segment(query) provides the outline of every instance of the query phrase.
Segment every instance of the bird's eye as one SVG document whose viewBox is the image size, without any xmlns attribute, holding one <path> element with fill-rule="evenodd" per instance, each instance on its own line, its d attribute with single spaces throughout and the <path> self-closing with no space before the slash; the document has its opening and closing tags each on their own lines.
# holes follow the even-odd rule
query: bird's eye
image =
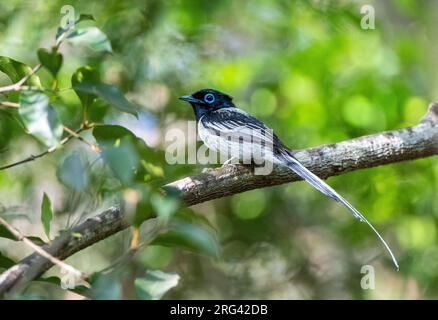
<svg viewBox="0 0 438 320">
<path fill-rule="evenodd" d="M 204 96 L 204 101 L 208 103 L 209 104 L 213 103 L 215 100 L 215 98 L 213 94 L 209 93 Z"/>
</svg>

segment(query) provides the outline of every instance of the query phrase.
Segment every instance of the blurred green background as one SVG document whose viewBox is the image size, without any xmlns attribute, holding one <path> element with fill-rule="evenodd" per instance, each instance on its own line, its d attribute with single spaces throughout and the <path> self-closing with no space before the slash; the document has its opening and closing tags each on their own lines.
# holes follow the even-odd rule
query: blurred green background
<svg viewBox="0 0 438 320">
<path fill-rule="evenodd" d="M 63 46 L 64 63 L 59 78 L 59 88 L 70 87 L 70 76 L 80 65 L 88 64 L 99 69 L 105 82 L 117 85 L 142 111 L 140 118 L 108 112 L 102 116 L 103 122 L 127 125 L 150 146 L 165 150 L 164 134 L 171 128 L 185 128 L 187 120 L 193 120 L 192 110 L 176 98 L 202 88 L 211 87 L 230 94 L 238 105 L 271 126 L 290 148 L 303 148 L 416 124 L 425 113 L 429 102 L 438 99 L 437 53 L 438 1 L 316 1 L 86 1 L 69 1 L 77 13 L 93 14 L 97 24 L 109 37 L 114 53 L 93 53 L 81 48 Z M 216 230 L 222 252 L 218 259 L 172 247 L 148 246 L 136 255 L 135 265 L 149 270 L 158 269 L 179 274 L 181 282 L 163 298 L 242 299 L 413 299 L 438 297 L 438 240 L 437 236 L 438 202 L 438 165 L 436 159 L 429 158 L 353 172 L 328 179 L 329 183 L 355 205 L 380 230 L 399 258 L 400 272 L 396 271 L 374 234 L 344 209 L 303 182 L 252 191 L 194 206 L 192 210 L 206 217 Z M 39 209 L 43 192 L 50 196 L 55 210 L 55 231 L 77 224 L 84 216 L 96 214 L 110 205 L 104 201 L 97 201 L 93 194 L 71 191 L 61 185 L 56 173 L 60 161 L 68 154 L 85 146 L 76 141 L 56 154 L 10 170 L 0 171 L 0 211 L 15 225 L 27 234 L 44 236 L 39 222 Z M 34 66 L 37 62 L 36 48 L 53 46 L 53 37 L 62 16 L 60 10 L 66 1 L 12 1 L 0 1 L 0 54 Z M 89 273 L 105 268 L 125 252 L 129 244 L 129 231 L 125 231 L 67 259 L 69 263 Z M 45 149 L 0 112 L 0 163 L 5 164 Z M 48 283 L 35 283 L 25 292 L 28 297 L 67 299 L 79 298 L 75 294 Z M 58 103 L 60 117 L 75 125 L 79 100 L 72 90 L 64 90 Z M 0 238 L 1 251 L 16 260 L 31 252 L 21 244 Z M 374 5 L 376 18 L 375 29 L 362 30 L 360 8 L 365 4 Z M 361 289 L 361 266 L 373 265 L 375 272 L 375 290 Z M 202 165 L 185 165 L 164 178 L 168 182 L 203 171 Z M 121 298 L 130 297 L 129 288 L 120 280 Z M 50 73 L 42 69 L 41 78 L 47 82 Z M 10 83 L 4 75 L 0 75 L 0 86 Z M 55 267 L 49 274 L 60 272 Z"/>
</svg>

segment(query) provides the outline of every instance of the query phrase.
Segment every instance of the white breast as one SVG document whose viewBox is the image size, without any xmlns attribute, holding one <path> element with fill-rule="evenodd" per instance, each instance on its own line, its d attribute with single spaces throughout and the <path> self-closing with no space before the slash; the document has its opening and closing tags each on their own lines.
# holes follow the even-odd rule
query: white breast
<svg viewBox="0 0 438 320">
<path fill-rule="evenodd" d="M 243 163 L 248 164 L 252 162 L 252 161 L 259 164 L 264 162 L 265 160 L 274 159 L 272 151 L 273 150 L 272 141 L 267 141 L 265 136 L 261 137 L 259 132 L 256 131 L 244 126 L 236 127 L 232 129 L 219 128 L 222 134 L 218 135 L 213 130 L 205 127 L 202 122 L 202 117 L 198 123 L 198 133 L 201 139 L 208 148 L 215 151 L 221 155 L 221 160 L 225 159 L 225 160 L 234 158 L 238 159 Z M 262 140 L 264 144 L 262 148 L 261 144 Z"/>
</svg>

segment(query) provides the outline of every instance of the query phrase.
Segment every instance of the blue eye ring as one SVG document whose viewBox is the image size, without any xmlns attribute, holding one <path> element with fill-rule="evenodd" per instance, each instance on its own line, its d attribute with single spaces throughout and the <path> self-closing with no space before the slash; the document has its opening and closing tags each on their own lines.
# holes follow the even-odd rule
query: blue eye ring
<svg viewBox="0 0 438 320">
<path fill-rule="evenodd" d="M 215 96 L 211 93 L 209 93 L 204 96 L 204 101 L 209 104 L 212 104 L 215 100 Z"/>
</svg>

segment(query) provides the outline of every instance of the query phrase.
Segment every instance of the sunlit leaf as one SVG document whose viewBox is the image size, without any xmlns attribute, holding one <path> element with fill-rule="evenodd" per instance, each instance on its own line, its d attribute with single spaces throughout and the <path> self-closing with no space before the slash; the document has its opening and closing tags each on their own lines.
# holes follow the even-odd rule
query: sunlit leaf
<svg viewBox="0 0 438 320">
<path fill-rule="evenodd" d="M 98 125 L 93 130 L 93 135 L 103 151 L 104 158 L 107 162 L 111 156 L 117 162 L 118 157 L 119 158 L 125 157 L 127 159 L 121 159 L 120 163 L 114 163 L 114 170 L 116 166 L 129 165 L 129 167 L 136 166 L 128 172 L 123 172 L 124 170 L 120 168 L 122 176 L 121 177 L 126 182 L 133 181 L 135 176 L 135 181 L 144 181 L 143 177 L 147 172 L 143 165 L 141 165 L 140 160 L 149 161 L 155 160 L 156 155 L 153 149 L 149 148 L 142 139 L 135 136 L 132 132 L 121 126 L 113 125 Z M 126 150 L 127 154 L 122 154 L 123 150 Z M 104 150 L 108 150 L 107 154 Z"/>
<path fill-rule="evenodd" d="M 121 127 L 107 126 L 98 126 L 93 130 L 93 134 L 100 147 L 102 148 L 102 154 L 106 163 L 111 169 L 115 176 L 125 185 L 129 185 L 133 182 L 136 168 L 138 167 L 139 161 L 139 156 L 134 144 L 134 137 L 132 135 L 126 135 L 120 138 L 113 138 L 116 130 Z M 125 131 L 129 133 L 129 131 L 125 129 Z"/>
<path fill-rule="evenodd" d="M 75 238 L 79 239 L 83 238 L 83 235 L 81 233 L 77 232 L 72 232 L 71 235 Z"/>
<path fill-rule="evenodd" d="M 76 92 L 80 92 L 97 95 L 101 99 L 107 102 L 114 107 L 120 111 L 124 112 L 129 113 L 137 117 L 137 106 L 127 100 L 117 87 L 110 85 L 102 83 L 81 83 L 77 84 L 73 84 L 73 87 Z"/>
<path fill-rule="evenodd" d="M 56 77 L 58 72 L 59 71 L 61 67 L 63 62 L 63 55 L 55 51 L 54 50 L 50 51 L 44 48 L 40 48 L 37 52 L 38 58 L 42 65 L 49 70 L 53 77 Z"/>
<path fill-rule="evenodd" d="M 145 181 L 146 181 L 153 177 L 157 177 L 161 178 L 164 177 L 164 171 L 162 167 L 157 165 L 155 165 L 149 162 L 142 160 L 141 163 L 143 167 L 147 172 L 148 173 L 146 177 L 145 175 Z"/>
<path fill-rule="evenodd" d="M 98 27 L 92 26 L 87 26 L 89 27 L 78 28 L 66 37 L 68 42 L 74 45 L 82 45 L 90 48 L 95 51 L 105 51 L 112 52 L 111 44 L 106 34 L 101 31 Z"/>
<path fill-rule="evenodd" d="M 41 208 L 41 221 L 46 235 L 50 240 L 50 231 L 51 223 L 53 216 L 53 212 L 51 202 L 45 192 L 43 196 Z"/>
<path fill-rule="evenodd" d="M 33 91 L 23 91 L 20 95 L 20 103 L 19 114 L 29 133 L 38 139 L 48 147 L 54 146 L 59 142 L 62 135 L 63 129 L 56 112 L 49 103 L 49 98 L 44 93 Z"/>
<path fill-rule="evenodd" d="M 87 186 L 89 181 L 88 170 L 87 166 L 82 156 L 78 152 L 74 152 L 67 157 L 66 157 L 59 167 L 58 166 L 57 175 L 58 179 L 65 185 L 68 187 L 78 191 L 83 190 Z"/>
<path fill-rule="evenodd" d="M 135 286 L 137 294 L 141 299 L 146 300 L 158 300 L 173 287 L 177 286 L 180 278 L 178 274 L 174 273 L 167 273 L 157 270 L 152 271 L 147 271 L 146 275 L 141 278 L 137 278 L 135 281 Z"/>
<path fill-rule="evenodd" d="M 116 177 L 125 185 L 130 185 L 133 181 L 135 175 L 134 170 L 137 168 L 139 161 L 138 155 L 132 143 L 129 139 L 125 139 L 120 142 L 120 145 L 107 145 L 103 144 L 103 148 L 102 152 L 106 162 L 112 170 Z"/>
<path fill-rule="evenodd" d="M 93 68 L 88 66 L 78 68 L 72 76 L 71 80 L 72 86 L 81 101 L 84 108 L 88 108 L 93 102 L 96 98 L 96 95 L 92 93 L 88 93 L 83 91 L 76 90 L 75 87 L 81 85 L 92 85 L 100 82 L 100 76 L 97 70 Z"/>
<path fill-rule="evenodd" d="M 18 82 L 32 71 L 30 67 L 22 63 L 7 57 L 0 56 L 0 71 L 6 74 L 10 79 L 14 83 Z M 28 81 L 29 85 L 41 87 L 41 83 L 37 75 L 32 75 Z"/>
</svg>

